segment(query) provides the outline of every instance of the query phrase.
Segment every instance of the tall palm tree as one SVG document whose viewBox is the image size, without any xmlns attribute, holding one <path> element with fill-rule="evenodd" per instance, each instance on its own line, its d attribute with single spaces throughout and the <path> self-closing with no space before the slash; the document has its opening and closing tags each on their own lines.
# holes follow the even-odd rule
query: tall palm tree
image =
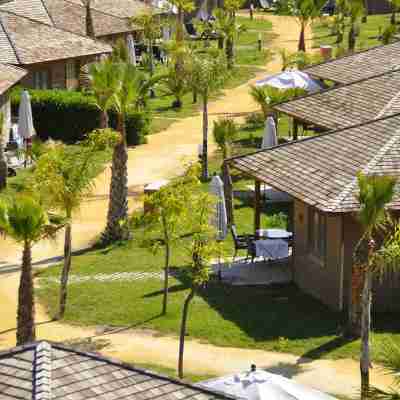
<svg viewBox="0 0 400 400">
<path fill-rule="evenodd" d="M 358 179 L 359 193 L 358 198 L 360 205 L 360 210 L 358 214 L 358 218 L 363 230 L 363 234 L 354 251 L 353 278 L 352 290 L 354 291 L 352 297 L 355 304 L 351 304 L 350 324 L 352 329 L 360 327 L 361 339 L 361 353 L 360 360 L 361 382 L 361 398 L 364 399 L 368 398 L 369 389 L 370 347 L 371 293 L 372 275 L 384 267 L 385 263 L 378 262 L 377 253 L 383 246 L 380 230 L 388 219 L 386 211 L 386 206 L 393 198 L 395 191 L 396 179 L 388 176 L 370 176 L 359 174 Z M 361 304 L 358 304 L 360 296 L 361 291 Z M 361 282 L 361 288 L 358 286 Z"/>
<path fill-rule="evenodd" d="M 289 0 L 288 3 L 290 13 L 296 18 L 300 26 L 300 34 L 298 46 L 298 51 L 306 51 L 305 35 L 305 31 L 308 25 L 316 18 L 320 15 L 320 12 L 326 1 L 324 0 Z"/>
<path fill-rule="evenodd" d="M 120 139 L 118 143 L 114 148 L 112 160 L 112 173 L 110 189 L 110 199 L 107 220 L 107 225 L 102 238 L 104 244 L 106 244 L 120 240 L 125 240 L 129 238 L 129 228 L 127 223 L 128 211 L 128 189 L 127 185 L 128 179 L 127 165 L 128 155 L 127 151 L 126 120 L 127 115 L 130 111 L 135 110 L 143 103 L 143 97 L 147 91 L 148 86 L 144 74 L 139 71 L 136 67 L 130 64 L 119 64 L 121 83 L 118 89 L 113 96 L 112 105 L 117 113 L 117 130 L 120 134 Z"/>
<path fill-rule="evenodd" d="M 0 231 L 13 239 L 17 242 L 22 244 L 23 248 L 22 263 L 19 288 L 18 300 L 17 323 L 17 329 L 16 336 L 18 345 L 34 341 L 36 337 L 35 328 L 34 291 L 32 272 L 32 245 L 41 240 L 54 236 L 58 229 L 63 227 L 62 220 L 53 216 L 49 217 L 38 201 L 31 197 L 23 196 L 16 196 L 8 203 L 0 202 Z"/>
<path fill-rule="evenodd" d="M 113 103 L 115 94 L 120 90 L 121 84 L 121 69 L 119 64 L 113 63 L 111 60 L 107 59 L 101 62 L 90 65 L 90 73 L 89 77 L 91 85 L 91 89 L 95 98 L 96 104 L 100 111 L 100 129 L 108 128 L 109 122 L 108 112 Z"/>
<path fill-rule="evenodd" d="M 190 68 L 190 74 L 191 84 L 196 90 L 202 99 L 203 107 L 203 138 L 202 161 L 202 178 L 205 182 L 208 178 L 208 102 L 211 94 L 221 87 L 227 75 L 227 70 L 223 67 L 225 64 L 225 59 L 219 51 L 209 51 L 195 53 L 191 61 Z"/>
<path fill-rule="evenodd" d="M 6 187 L 7 183 L 7 178 L 8 172 L 7 163 L 4 150 L 4 142 L 3 131 L 4 117 L 3 113 L 0 113 L 0 190 L 4 189 Z"/>
</svg>

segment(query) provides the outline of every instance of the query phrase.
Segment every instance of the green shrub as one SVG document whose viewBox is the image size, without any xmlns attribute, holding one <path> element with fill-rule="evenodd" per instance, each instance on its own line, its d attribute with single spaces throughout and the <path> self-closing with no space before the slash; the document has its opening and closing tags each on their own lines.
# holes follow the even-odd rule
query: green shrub
<svg viewBox="0 0 400 400">
<path fill-rule="evenodd" d="M 40 139 L 45 141 L 50 138 L 54 140 L 58 140 L 68 143 L 74 143 L 83 139 L 86 134 L 99 127 L 100 117 L 100 113 L 92 97 L 79 92 L 60 90 L 30 90 L 33 117 L 36 130 Z M 149 133 L 150 117 L 148 112 L 131 112 L 127 118 L 126 124 L 128 145 L 137 145 L 145 142 L 145 136 Z M 21 88 L 13 91 L 11 98 L 12 102 L 12 111 L 15 116 L 18 112 Z M 116 126 L 116 112 L 110 111 L 110 124 L 115 130 Z"/>
</svg>

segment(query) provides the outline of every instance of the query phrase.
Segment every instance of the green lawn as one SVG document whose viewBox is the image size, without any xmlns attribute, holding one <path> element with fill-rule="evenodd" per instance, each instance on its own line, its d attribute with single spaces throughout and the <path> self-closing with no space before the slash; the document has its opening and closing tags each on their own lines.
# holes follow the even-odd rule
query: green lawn
<svg viewBox="0 0 400 400">
<path fill-rule="evenodd" d="M 328 358 L 357 357 L 359 353 L 359 341 L 345 341 L 337 334 L 341 332 L 342 316 L 331 311 L 317 301 L 290 285 L 262 288 L 230 287 L 222 286 L 217 282 L 212 282 L 193 301 L 190 311 L 188 327 L 189 338 L 195 338 L 220 346 L 230 346 L 286 352 L 313 358 Z M 155 278 L 129 282 L 106 282 L 93 281 L 70 284 L 69 303 L 65 317 L 66 322 L 84 325 L 121 326 L 153 329 L 163 334 L 178 335 L 183 301 L 188 291 L 183 271 L 170 281 L 171 290 L 168 315 L 161 318 L 162 280 Z M 91 276 L 101 273 L 106 274 L 118 272 L 162 272 L 163 253 L 154 254 L 140 245 L 141 229 L 134 231 L 133 242 L 104 249 L 97 249 L 72 258 L 72 275 Z M 400 340 L 398 317 L 391 315 L 381 315 L 373 320 L 373 340 L 378 345 L 389 338 Z M 258 149 L 262 133 L 262 127 L 243 126 L 233 154 L 240 154 Z M 235 199 L 235 219 L 240 233 L 250 233 L 253 229 L 253 211 L 250 199 Z M 53 316 L 56 312 L 58 284 L 41 278 L 38 293 L 39 298 Z M 287 213 L 285 206 L 275 207 L 268 206 L 263 209 L 262 226 L 285 226 L 285 220 L 278 216 Z M 173 250 L 172 265 L 180 271 L 188 262 L 183 239 Z M 245 189 L 251 182 L 239 174 L 234 174 L 233 179 L 236 190 Z M 39 278 L 59 277 L 60 267 L 53 267 L 39 273 Z M 210 172 L 219 171 L 221 160 L 218 154 L 210 161 Z M 232 241 L 229 236 L 224 245 L 227 256 L 233 253 Z M 374 354 L 375 361 L 378 356 Z"/>
<path fill-rule="evenodd" d="M 377 39 L 381 30 L 383 31 L 388 25 L 390 21 L 390 15 L 370 15 L 368 19 L 367 23 L 360 24 L 360 34 L 357 40 L 357 50 L 360 50 L 381 44 L 383 44 Z M 321 45 L 335 45 L 336 37 L 331 34 L 331 17 L 327 18 L 324 18 L 314 23 L 313 28 L 314 39 L 313 43 L 313 47 L 318 47 Z M 347 35 L 349 30 L 349 26 L 347 23 L 343 45 L 347 48 Z"/>
</svg>

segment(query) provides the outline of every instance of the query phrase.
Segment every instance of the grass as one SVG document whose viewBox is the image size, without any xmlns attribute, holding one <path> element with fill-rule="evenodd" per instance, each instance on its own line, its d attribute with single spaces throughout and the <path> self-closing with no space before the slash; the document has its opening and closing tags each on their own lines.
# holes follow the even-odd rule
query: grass
<svg viewBox="0 0 400 400">
<path fill-rule="evenodd" d="M 378 38 L 380 33 L 380 29 L 384 30 L 390 22 L 390 15 L 372 15 L 368 17 L 367 23 L 359 24 L 360 30 L 360 34 L 357 40 L 357 50 L 365 49 L 382 43 Z M 323 18 L 312 25 L 314 37 L 313 42 L 313 47 L 317 48 L 321 45 L 331 45 L 335 46 L 336 36 L 331 34 L 331 17 L 327 18 Z M 344 37 L 344 47 L 347 48 L 347 40 L 349 29 L 349 24 L 347 24 Z"/>
</svg>

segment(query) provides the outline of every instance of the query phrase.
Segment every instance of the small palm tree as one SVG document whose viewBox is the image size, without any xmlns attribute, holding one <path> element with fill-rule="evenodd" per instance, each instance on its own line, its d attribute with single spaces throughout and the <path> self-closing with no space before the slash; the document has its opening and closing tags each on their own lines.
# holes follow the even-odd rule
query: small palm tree
<svg viewBox="0 0 400 400">
<path fill-rule="evenodd" d="M 224 160 L 230 156 L 231 152 L 231 147 L 237 136 L 238 131 L 237 127 L 233 119 L 226 118 L 228 119 L 223 119 L 219 121 L 214 122 L 214 126 L 213 131 L 214 140 L 218 146 L 222 154 Z"/>
<path fill-rule="evenodd" d="M 391 2 L 392 9 L 391 20 L 391 24 L 394 25 L 396 24 L 396 16 L 398 9 L 399 11 L 400 5 L 400 0 L 389 0 L 390 4 Z"/>
<path fill-rule="evenodd" d="M 352 53 L 355 49 L 356 43 L 356 26 L 357 22 L 364 13 L 365 11 L 364 4 L 364 0 L 346 0 L 346 11 L 350 18 L 350 29 L 348 35 L 348 48 Z"/>
<path fill-rule="evenodd" d="M 7 178 L 8 172 L 7 163 L 4 150 L 4 142 L 3 131 L 4 117 L 3 113 L 0 113 L 0 190 L 4 189 L 6 187 L 7 183 Z"/>
<path fill-rule="evenodd" d="M 178 75 L 175 66 L 169 66 L 166 74 L 161 79 L 164 87 L 166 90 L 166 94 L 174 97 L 174 100 L 172 104 L 172 107 L 180 109 L 182 106 L 182 99 L 185 94 L 189 92 L 190 88 L 189 87 L 189 83 L 186 76 L 182 77 Z"/>
<path fill-rule="evenodd" d="M 202 166 L 202 178 L 205 182 L 208 178 L 208 102 L 211 94 L 221 87 L 227 75 L 227 70 L 223 67 L 225 64 L 225 59 L 219 51 L 210 50 L 200 53 L 196 53 L 193 55 L 189 69 L 190 73 L 191 86 L 195 89 L 202 99 L 203 105 L 203 143 Z"/>
<path fill-rule="evenodd" d="M 113 60 L 105 60 L 100 63 L 92 64 L 90 68 L 90 73 L 89 77 L 91 85 L 91 89 L 94 95 L 97 107 L 98 107 L 101 113 L 100 128 L 103 129 L 107 128 L 109 124 L 108 112 L 113 103 L 115 94 L 120 90 L 121 82 L 121 70 L 120 65 L 111 61 Z"/>
<path fill-rule="evenodd" d="M 9 203 L 4 202 L 0 203 L 0 231 L 4 234 L 10 237 L 23 246 L 22 264 L 18 298 L 17 325 L 17 331 L 16 336 L 18 345 L 34 341 L 36 337 L 35 330 L 34 291 L 32 272 L 32 245 L 42 240 L 50 237 L 54 237 L 56 232 L 63 227 L 62 220 L 54 216 L 50 217 L 39 203 L 31 197 L 23 196 L 17 196 L 11 199 Z"/>
<path fill-rule="evenodd" d="M 370 333 L 371 309 L 371 293 L 372 275 L 385 268 L 387 264 L 379 251 L 384 249 L 381 238 L 381 231 L 388 218 L 385 207 L 392 201 L 395 191 L 396 178 L 385 176 L 370 176 L 359 174 L 358 178 L 360 210 L 358 214 L 358 218 L 363 229 L 363 234 L 354 251 L 353 278 L 353 301 L 350 308 L 350 328 L 357 333 L 361 332 L 361 355 L 360 360 L 361 382 L 361 399 L 367 399 L 369 391 L 370 345 L 369 341 Z M 361 293 L 361 305 L 359 303 Z"/>
</svg>

